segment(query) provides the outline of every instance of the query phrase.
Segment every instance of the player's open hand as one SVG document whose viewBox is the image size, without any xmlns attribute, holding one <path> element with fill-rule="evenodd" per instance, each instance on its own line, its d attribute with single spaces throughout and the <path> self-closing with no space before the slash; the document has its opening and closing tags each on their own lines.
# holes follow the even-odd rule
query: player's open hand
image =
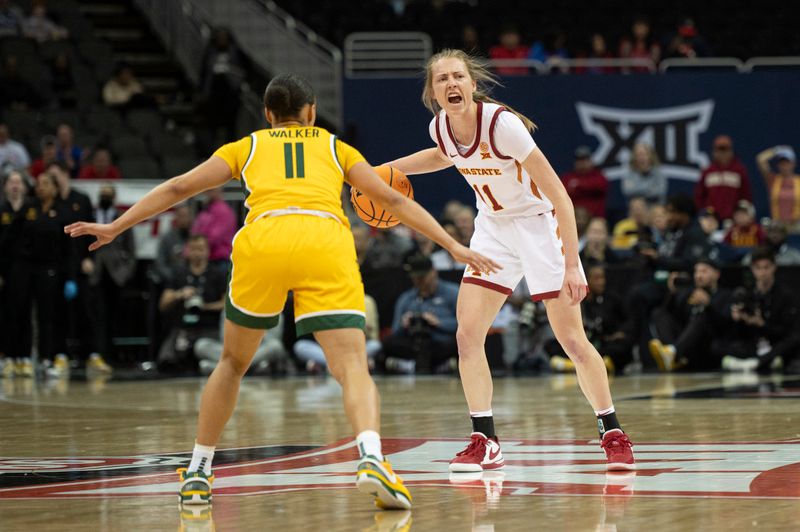
<svg viewBox="0 0 800 532">
<path fill-rule="evenodd" d="M 458 262 L 469 265 L 474 270 L 485 273 L 492 273 L 501 270 L 502 266 L 490 259 L 462 245 L 459 244 L 449 251 L 454 259 Z"/>
<path fill-rule="evenodd" d="M 571 304 L 574 305 L 578 304 L 587 296 L 587 287 L 579 268 L 576 266 L 571 267 L 567 267 L 565 273 L 563 288 L 570 299 Z"/>
<path fill-rule="evenodd" d="M 74 238 L 90 235 L 96 237 L 96 240 L 89 246 L 88 250 L 93 251 L 113 241 L 117 234 L 110 224 L 102 224 L 82 222 L 76 222 L 65 227 L 63 231 Z"/>
</svg>

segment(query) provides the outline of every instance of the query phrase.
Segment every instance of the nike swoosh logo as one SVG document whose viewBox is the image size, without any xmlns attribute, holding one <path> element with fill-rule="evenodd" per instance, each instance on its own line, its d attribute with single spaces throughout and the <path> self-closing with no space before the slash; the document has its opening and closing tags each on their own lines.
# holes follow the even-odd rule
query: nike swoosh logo
<svg viewBox="0 0 800 532">
<path fill-rule="evenodd" d="M 458 155 L 456 154 L 449 154 L 450 157 L 455 157 Z"/>
<path fill-rule="evenodd" d="M 499 446 L 494 454 L 490 448 L 489 455 L 489 461 L 494 460 L 500 455 L 500 451 Z"/>
</svg>

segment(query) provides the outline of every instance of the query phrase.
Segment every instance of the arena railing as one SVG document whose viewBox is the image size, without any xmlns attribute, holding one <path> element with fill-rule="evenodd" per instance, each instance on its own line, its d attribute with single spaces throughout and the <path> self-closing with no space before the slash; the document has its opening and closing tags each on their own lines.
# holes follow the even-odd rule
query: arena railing
<svg viewBox="0 0 800 532">
<path fill-rule="evenodd" d="M 751 72 L 757 68 L 784 67 L 800 67 L 800 56 L 785 56 L 783 57 L 754 57 L 749 59 L 744 63 L 743 70 L 745 72 Z"/>
<path fill-rule="evenodd" d="M 661 61 L 658 69 L 662 72 L 666 72 L 670 69 L 680 68 L 683 69 L 706 69 L 733 68 L 739 72 L 743 72 L 744 64 L 740 59 L 733 57 L 699 57 L 695 58 L 668 58 Z"/>
<path fill-rule="evenodd" d="M 245 55 L 267 74 L 274 73 L 293 72 L 308 78 L 319 95 L 318 111 L 320 116 L 341 130 L 343 125 L 342 106 L 342 54 L 340 50 L 280 8 L 272 0 L 229 0 L 223 3 L 216 0 L 183 0 L 179 2 L 165 2 L 157 0 L 134 0 L 190 74 L 190 79 L 197 80 L 212 27 L 224 27 L 229 29 L 235 41 Z M 181 16 L 191 19 L 202 26 L 199 32 L 180 20 Z"/>
<path fill-rule="evenodd" d="M 355 78 L 418 77 L 424 70 L 426 62 L 432 53 L 432 43 L 430 38 L 427 34 L 419 32 L 356 32 L 348 35 L 344 41 L 345 73 L 348 78 Z"/>
</svg>

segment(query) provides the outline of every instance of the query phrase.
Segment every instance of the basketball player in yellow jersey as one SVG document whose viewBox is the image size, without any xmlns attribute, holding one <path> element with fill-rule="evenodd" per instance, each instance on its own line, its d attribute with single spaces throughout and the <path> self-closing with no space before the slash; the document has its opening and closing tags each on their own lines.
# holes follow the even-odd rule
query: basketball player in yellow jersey
<svg viewBox="0 0 800 532">
<path fill-rule="evenodd" d="M 188 172 L 160 184 L 111 224 L 74 223 L 64 230 L 72 236 L 95 235 L 90 251 L 101 247 L 132 226 L 200 192 L 223 185 L 232 178 L 241 181 L 249 211 L 243 228 L 234 236 L 231 276 L 227 295 L 223 355 L 202 393 L 196 441 L 191 462 L 181 473 L 180 501 L 184 504 L 208 504 L 211 500 L 211 463 L 216 444 L 234 408 L 240 384 L 266 328 L 275 326 L 289 290 L 294 292 L 297 334 L 313 333 L 325 353 L 331 373 L 343 387 L 345 412 L 354 430 L 360 456 L 356 480 L 359 490 L 374 495 L 378 508 L 410 508 L 411 496 L 382 454 L 379 433 L 379 394 L 368 372 L 364 332 L 364 295 L 352 236 L 341 206 L 341 190 L 344 180 L 384 206 L 402 222 L 442 245 L 456 260 L 487 272 L 497 269 L 496 263 L 454 241 L 422 207 L 388 187 L 358 152 L 322 128 L 313 127 L 316 116 L 315 96 L 309 84 L 294 74 L 273 78 L 264 95 L 266 117 L 273 128 L 259 131 L 217 150 L 208 160 Z"/>
</svg>

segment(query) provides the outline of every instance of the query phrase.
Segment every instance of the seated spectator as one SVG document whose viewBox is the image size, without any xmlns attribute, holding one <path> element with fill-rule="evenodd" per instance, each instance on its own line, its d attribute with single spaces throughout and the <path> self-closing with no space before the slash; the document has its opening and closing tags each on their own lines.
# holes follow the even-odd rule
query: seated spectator
<svg viewBox="0 0 800 532">
<path fill-rule="evenodd" d="M 232 249 L 232 241 L 238 229 L 238 223 L 236 215 L 233 210 L 223 198 L 223 187 L 206 190 L 203 210 L 198 213 L 192 225 L 191 234 L 205 235 L 210 249 L 209 259 L 214 266 L 227 273 Z"/>
<path fill-rule="evenodd" d="M 637 341 L 649 337 L 647 324 L 652 310 L 662 304 L 667 294 L 666 282 L 671 272 L 687 272 L 691 270 L 694 263 L 702 257 L 712 255 L 713 244 L 698 222 L 694 218 L 695 211 L 692 198 L 686 195 L 677 195 L 670 198 L 666 207 L 668 223 L 667 229 L 659 243 L 649 242 L 640 242 L 635 248 L 637 255 L 635 261 L 639 266 L 638 271 L 644 276 L 642 280 L 633 286 L 628 297 L 629 314 L 632 318 L 632 334 L 636 335 Z M 648 363 L 646 358 L 642 363 Z"/>
<path fill-rule="evenodd" d="M 71 176 L 76 178 L 79 174 L 84 157 L 84 151 L 81 147 L 74 145 L 74 133 L 72 127 L 66 124 L 60 124 L 57 128 L 56 132 L 57 146 L 57 160 L 63 162 L 66 166 Z"/>
<path fill-rule="evenodd" d="M 584 328 L 588 338 L 602 356 L 609 374 L 621 373 L 632 360 L 633 340 L 627 329 L 626 316 L 622 300 L 614 294 L 606 291 L 606 279 L 604 266 L 600 263 L 589 265 L 586 271 L 589 293 L 581 303 Z M 575 371 L 575 366 L 554 337 L 545 342 L 545 350 L 550 357 L 551 369 L 558 371 Z"/>
<path fill-rule="evenodd" d="M 764 179 L 770 201 L 771 219 L 785 224 L 790 233 L 800 233 L 800 175 L 795 173 L 795 166 L 796 158 L 794 150 L 789 146 L 782 145 L 764 150 L 757 155 L 757 165 Z M 778 172 L 773 171 L 771 164 L 774 160 Z"/>
<path fill-rule="evenodd" d="M 372 230 L 361 225 L 357 225 L 353 227 L 363 227 L 367 231 L 356 230 L 359 234 L 354 234 L 357 238 L 357 255 L 362 271 L 389 268 L 398 268 L 402 266 L 404 257 L 413 247 L 412 240 L 393 230 Z"/>
<path fill-rule="evenodd" d="M 169 232 L 160 237 L 157 247 L 156 257 L 153 263 L 153 271 L 155 275 L 155 282 L 160 285 L 165 285 L 173 281 L 179 269 L 185 266 L 185 247 L 190 234 L 193 218 L 191 209 L 187 203 L 180 203 L 174 207 L 172 226 Z"/>
<path fill-rule="evenodd" d="M 546 32 L 542 40 L 535 42 L 529 51 L 528 58 L 539 61 L 543 63 L 557 63 L 559 59 L 569 59 L 569 54 L 565 46 L 566 40 L 566 35 L 559 29 L 552 29 Z"/>
<path fill-rule="evenodd" d="M 0 172 L 4 172 L 10 169 L 19 170 L 25 170 L 31 163 L 30 157 L 24 145 L 14 140 L 10 136 L 10 132 L 8 126 L 4 123 L 0 123 Z"/>
<path fill-rule="evenodd" d="M 795 248 L 787 242 L 788 233 L 785 226 L 781 223 L 772 221 L 766 228 L 766 242 L 764 247 L 772 252 L 775 258 L 775 261 L 778 266 L 795 266 L 800 265 L 800 249 Z M 741 262 L 745 265 L 750 265 L 752 260 L 752 254 L 748 254 Z"/>
<path fill-rule="evenodd" d="M 117 333 L 119 323 L 113 319 L 115 309 L 119 308 L 120 298 L 123 289 L 133 277 L 136 271 L 137 264 L 134 239 L 132 231 L 125 231 L 112 242 L 94 251 L 94 266 L 88 277 L 93 302 L 91 306 L 95 314 L 92 318 L 97 325 L 99 338 L 97 344 L 106 356 L 114 357 L 112 337 Z M 102 224 L 111 223 L 121 215 L 116 204 L 116 188 L 111 185 L 104 185 L 100 187 L 97 207 L 95 213 L 95 221 Z M 109 372 L 112 370 L 99 355 L 89 360 L 89 368 L 101 372 Z"/>
<path fill-rule="evenodd" d="M 727 135 L 719 135 L 714 140 L 711 164 L 702 171 L 700 178 L 695 187 L 695 201 L 698 209 L 709 207 L 714 209 L 721 222 L 730 219 L 733 215 L 734 206 L 741 200 L 753 201 L 747 170 L 735 155 L 731 138 Z"/>
<path fill-rule="evenodd" d="M 470 24 L 466 24 L 462 27 L 461 34 L 461 39 L 458 47 L 472 56 L 486 58 L 488 55 L 481 43 L 480 36 L 474 25 Z"/>
<path fill-rule="evenodd" d="M 638 16 L 633 21 L 631 31 L 631 35 L 623 38 L 620 42 L 619 49 L 619 58 L 642 59 L 648 59 L 652 61 L 654 66 L 658 64 L 661 58 L 661 48 L 657 41 L 652 37 L 651 28 L 649 20 L 645 17 Z M 646 66 L 624 67 L 623 72 L 645 73 L 650 71 Z"/>
<path fill-rule="evenodd" d="M 677 29 L 674 33 L 667 37 L 664 47 L 664 58 L 686 58 L 707 57 L 711 55 L 711 50 L 703 37 L 699 33 L 692 18 L 685 18 L 680 21 Z"/>
<path fill-rule="evenodd" d="M 528 47 L 521 44 L 521 38 L 518 29 L 512 25 L 507 25 L 501 29 L 498 38 L 499 44 L 491 47 L 489 51 L 489 55 L 492 60 L 504 60 L 525 59 L 528 54 Z M 501 75 L 524 75 L 528 73 L 528 68 L 524 66 L 513 66 L 506 65 L 495 67 L 495 71 Z"/>
<path fill-rule="evenodd" d="M 0 75 L 0 107 L 7 107 L 11 109 L 25 111 L 37 108 L 42 105 L 44 99 L 40 91 L 26 79 L 20 73 L 18 61 L 17 57 L 13 55 L 8 55 L 4 58 L 2 75 Z"/>
<path fill-rule="evenodd" d="M 731 292 L 718 286 L 720 271 L 716 262 L 706 257 L 697 261 L 694 267 L 693 278 L 684 273 L 672 273 L 668 282 L 669 295 L 665 304 L 653 313 L 653 323 L 656 335 L 649 343 L 649 351 L 661 371 L 669 372 L 678 369 L 694 371 L 718 371 L 727 346 L 724 340 L 732 325 L 731 314 Z"/>
<path fill-rule="evenodd" d="M 99 148 L 95 150 L 91 159 L 91 163 L 82 167 L 79 172 L 78 179 L 105 180 L 117 180 L 122 177 L 119 168 L 113 165 L 110 151 L 105 148 Z"/>
<path fill-rule="evenodd" d="M 703 230 L 705 234 L 709 236 L 710 240 L 715 244 L 719 244 L 724 240 L 725 234 L 720 228 L 720 222 L 713 208 L 707 208 L 700 210 L 697 214 L 698 223 Z"/>
<path fill-rule="evenodd" d="M 279 314 L 279 321 L 275 327 L 267 329 L 250 363 L 250 368 L 258 374 L 282 374 L 286 372 L 289 360 L 288 354 L 281 339 L 283 334 L 284 322 L 283 316 Z M 225 318 L 224 313 L 220 313 L 220 326 L 218 330 L 218 335 L 211 337 L 202 336 L 195 341 L 193 349 L 201 375 L 210 375 L 221 358 L 223 350 L 223 338 Z"/>
<path fill-rule="evenodd" d="M 575 212 L 576 226 L 579 243 L 578 241 L 579 252 L 582 250 L 586 243 L 586 231 L 592 218 L 591 214 L 585 207 L 577 206 L 574 210 Z"/>
<path fill-rule="evenodd" d="M 163 292 L 159 304 L 159 310 L 167 316 L 172 325 L 170 332 L 161 347 L 158 358 L 159 366 L 170 369 L 174 369 L 194 365 L 195 359 L 192 355 L 195 342 L 200 338 L 218 338 L 219 321 L 224 306 L 227 282 L 225 273 L 210 266 L 209 260 L 210 252 L 208 241 L 204 235 L 195 234 L 189 237 L 186 248 L 187 265 L 179 270 Z"/>
<path fill-rule="evenodd" d="M 640 196 L 645 198 L 649 204 L 659 203 L 664 204 L 666 199 L 668 188 L 668 180 L 661 168 L 659 160 L 655 150 L 652 145 L 640 141 L 634 146 L 629 169 L 621 178 L 621 187 L 623 196 L 628 200 L 633 196 Z"/>
<path fill-rule="evenodd" d="M 47 12 L 45 4 L 42 1 L 32 6 L 31 16 L 26 19 L 22 25 L 23 34 L 28 38 L 32 39 L 40 43 L 48 41 L 65 39 L 69 37 L 69 33 L 67 29 L 57 25 L 47 17 Z"/>
<path fill-rule="evenodd" d="M 596 168 L 591 158 L 591 150 L 586 146 L 579 146 L 575 151 L 573 170 L 565 174 L 562 179 L 574 206 L 581 206 L 586 208 L 593 217 L 606 217 L 606 199 L 609 187 L 607 179 L 600 170 Z"/>
<path fill-rule="evenodd" d="M 365 329 L 367 358 L 370 368 L 374 368 L 376 355 L 381 351 L 382 346 L 379 336 L 379 321 L 377 305 L 374 298 L 365 293 L 365 316 L 366 320 Z M 321 347 L 312 336 L 298 338 L 292 349 L 298 359 L 304 363 L 306 370 L 313 374 L 327 370 L 327 360 Z"/>
<path fill-rule="evenodd" d="M 590 38 L 590 50 L 586 58 L 589 59 L 610 59 L 615 57 L 608 49 L 605 37 L 600 33 L 593 33 Z M 588 66 L 586 67 L 578 67 L 574 69 L 575 73 L 606 74 L 618 72 L 618 67 L 608 66 Z"/>
<path fill-rule="evenodd" d="M 22 31 L 22 26 L 24 18 L 22 11 L 19 7 L 8 0 L 0 0 L 0 38 L 5 37 L 12 37 L 20 35 Z"/>
<path fill-rule="evenodd" d="M 755 219 L 755 209 L 750 201 L 744 200 L 740 200 L 736 205 L 733 214 L 733 224 L 728 230 L 724 238 L 724 242 L 729 245 L 736 248 L 752 248 L 763 244 L 766 240 L 766 236 L 762 227 Z"/>
<path fill-rule="evenodd" d="M 594 264 L 612 264 L 620 261 L 621 259 L 617 253 L 609 247 L 609 237 L 607 221 L 603 218 L 595 217 L 590 222 L 586 232 L 586 244 L 580 252 L 580 258 L 585 267 Z"/>
<path fill-rule="evenodd" d="M 476 213 L 472 207 L 464 206 L 463 208 L 455 212 L 453 222 L 457 230 L 457 236 L 456 238 L 459 242 L 468 247 L 475 230 L 474 219 L 475 221 Z"/>
<path fill-rule="evenodd" d="M 668 229 L 668 218 L 666 206 L 661 204 L 651 205 L 650 212 L 650 228 L 653 241 L 657 245 L 661 243 Z"/>
<path fill-rule="evenodd" d="M 154 102 L 153 98 L 145 94 L 143 86 L 137 79 L 131 66 L 126 63 L 121 63 L 115 67 L 111 80 L 110 78 L 103 87 L 102 94 L 103 102 L 108 106 L 114 108 L 128 108 L 153 106 Z"/>
<path fill-rule="evenodd" d="M 738 288 L 734 293 L 731 309 L 731 318 L 736 324 L 726 332 L 727 345 L 724 351 L 725 356 L 722 360 L 722 369 L 730 371 L 750 371 L 755 370 L 766 372 L 791 365 L 793 359 L 797 360 L 800 349 L 800 334 L 797 327 L 798 321 L 798 308 L 793 288 L 776 283 L 775 274 L 777 268 L 774 256 L 769 248 L 758 248 L 752 255 L 750 269 L 755 282 L 754 286 Z"/>
<path fill-rule="evenodd" d="M 45 135 L 41 140 L 40 144 L 41 148 L 41 156 L 32 162 L 29 168 L 29 172 L 32 177 L 36 178 L 49 167 L 49 165 L 57 161 L 57 147 L 56 138 L 51 135 Z"/>
<path fill-rule="evenodd" d="M 444 225 L 449 223 L 452 224 L 454 220 L 457 213 L 464 208 L 467 207 L 465 204 L 457 200 L 449 200 L 444 206 L 440 218 L 440 222 Z"/>
<path fill-rule="evenodd" d="M 650 213 L 647 202 L 644 198 L 637 196 L 632 196 L 628 202 L 628 217 L 618 222 L 614 225 L 613 234 L 612 247 L 619 250 L 631 249 L 643 236 L 645 240 L 652 240 L 651 231 L 649 224 Z"/>
<path fill-rule="evenodd" d="M 74 73 L 71 64 L 69 55 L 63 52 L 57 54 L 53 60 L 50 69 L 50 91 L 61 108 L 74 108 L 77 104 L 77 91 Z"/>
<path fill-rule="evenodd" d="M 430 260 L 423 256 L 412 256 L 406 261 L 405 268 L 411 278 L 414 287 L 402 293 L 396 302 L 391 334 L 383 340 L 383 352 L 387 370 L 394 370 L 403 373 L 428 373 L 442 369 L 457 357 L 456 335 L 456 304 L 458 293 L 458 285 L 440 280 Z"/>
</svg>

